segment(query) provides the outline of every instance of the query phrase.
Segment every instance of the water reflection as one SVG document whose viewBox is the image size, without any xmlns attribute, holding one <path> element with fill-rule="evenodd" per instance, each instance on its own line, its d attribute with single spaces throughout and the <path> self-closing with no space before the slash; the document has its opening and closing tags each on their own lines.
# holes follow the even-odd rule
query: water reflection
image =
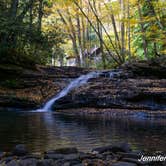
<svg viewBox="0 0 166 166">
<path fill-rule="evenodd" d="M 54 149 L 62 147 L 72 146 L 76 146 L 81 150 L 88 151 L 94 147 L 107 145 L 116 142 L 127 142 L 132 144 L 133 148 L 138 149 L 147 149 L 153 151 L 157 150 L 161 150 L 165 151 L 166 145 L 166 121 L 153 121 L 126 119 L 113 119 L 109 118 L 92 116 L 84 117 L 64 115 L 60 114 L 56 114 L 52 112 L 39 113 L 11 112 L 4 112 L 0 111 L 0 150 L 10 150 L 15 144 L 22 143 L 26 144 L 31 151 L 44 151 L 50 149 Z"/>
</svg>

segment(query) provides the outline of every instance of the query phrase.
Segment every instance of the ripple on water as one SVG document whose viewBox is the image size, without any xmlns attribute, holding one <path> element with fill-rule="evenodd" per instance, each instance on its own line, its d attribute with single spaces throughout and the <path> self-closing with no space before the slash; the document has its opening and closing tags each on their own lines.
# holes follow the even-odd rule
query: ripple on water
<svg viewBox="0 0 166 166">
<path fill-rule="evenodd" d="M 88 151 L 95 147 L 108 145 L 115 142 L 126 142 L 131 143 L 134 149 L 148 149 L 152 151 L 156 151 L 165 150 L 166 146 L 166 137 L 164 137 L 166 134 L 166 121 L 163 120 L 158 123 L 139 120 L 136 121 L 131 118 L 129 119 L 110 119 L 98 117 L 88 116 L 79 116 L 58 114 L 53 112 L 45 112 L 41 111 L 35 112 L 16 112 L 12 111 L 8 112 L 2 111 L 0 113 L 0 144 L 1 150 L 10 150 L 16 144 L 23 143 L 27 145 L 30 150 L 35 151 L 45 151 L 50 149 L 54 149 L 63 147 L 74 146 L 81 150 Z"/>
</svg>

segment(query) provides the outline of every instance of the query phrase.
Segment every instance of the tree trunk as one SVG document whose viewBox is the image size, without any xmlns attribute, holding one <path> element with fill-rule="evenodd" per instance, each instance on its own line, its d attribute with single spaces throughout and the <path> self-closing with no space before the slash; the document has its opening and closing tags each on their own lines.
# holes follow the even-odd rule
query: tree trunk
<svg viewBox="0 0 166 166">
<path fill-rule="evenodd" d="M 104 69 L 106 69 L 106 60 L 103 47 L 103 41 L 102 43 L 103 39 L 102 27 L 99 21 L 97 20 L 99 19 L 96 19 L 97 25 L 98 34 L 100 35 L 99 39 L 101 54 L 103 66 Z M 97 11 L 97 9 L 95 0 L 93 0 L 93 3 L 94 9 L 96 13 L 97 14 L 98 14 Z"/>
<path fill-rule="evenodd" d="M 42 24 L 43 10 L 43 0 L 39 0 L 39 4 L 38 13 L 38 28 L 37 26 L 38 32 L 41 32 Z"/>
<path fill-rule="evenodd" d="M 82 41 L 81 28 L 79 15 L 78 14 L 76 19 L 77 21 L 77 32 L 78 30 L 77 35 L 79 48 L 79 52 L 81 65 L 83 65 L 84 64 L 83 53 Z"/>
<path fill-rule="evenodd" d="M 69 26 L 63 15 L 62 16 L 62 12 L 59 10 L 57 10 L 58 13 L 64 25 L 66 26 L 67 30 L 67 31 L 72 42 L 74 54 L 75 54 L 76 60 L 77 65 L 80 66 L 80 62 L 79 53 L 77 45 L 76 38 L 75 30 L 72 23 L 72 19 L 71 21 L 69 10 L 68 13 L 69 18 L 68 16 L 68 18 Z"/>
<path fill-rule="evenodd" d="M 10 11 L 10 13 L 11 19 L 15 19 L 17 15 L 17 11 L 19 2 L 19 0 L 12 0 Z"/>
<path fill-rule="evenodd" d="M 131 39 L 130 34 L 131 36 L 130 32 L 131 34 L 130 29 L 130 7 L 129 0 L 128 1 L 127 11 L 128 23 L 128 49 L 129 61 L 131 58 L 131 45 L 130 41 Z"/>
<path fill-rule="evenodd" d="M 119 64 L 122 64 L 121 58 L 118 51 L 113 42 L 110 35 L 108 33 L 105 27 L 101 21 L 93 8 L 92 4 L 91 4 L 90 0 L 88 0 L 89 4 L 90 7 L 98 22 L 99 22 L 103 29 L 111 44 L 113 49 L 115 52 L 118 58 L 114 57 L 114 55 L 110 52 L 112 51 L 108 51 L 108 54 L 111 55 L 111 56 L 113 59 L 114 60 Z M 85 13 L 84 12 L 85 16 L 86 17 L 89 19 Z M 76 1 L 74 0 L 75 5 L 76 3 Z M 106 46 L 108 50 L 110 49 Z M 77 5 L 79 5 L 78 2 Z M 95 28 L 93 25 L 94 29 L 95 29 Z M 92 23 L 90 20 L 89 21 Z M 99 35 L 98 33 L 97 35 Z"/>
<path fill-rule="evenodd" d="M 31 0 L 31 2 L 29 12 L 29 26 L 30 34 L 32 32 L 33 18 L 33 8 L 34 0 Z"/>
<path fill-rule="evenodd" d="M 74 48 L 73 48 L 75 53 L 77 66 L 81 66 L 80 56 L 77 43 L 76 31 L 72 21 L 71 15 L 68 9 L 67 8 L 68 20 L 69 24 L 71 33 L 72 33 L 73 38 L 72 41 L 73 39 L 73 44 Z"/>
<path fill-rule="evenodd" d="M 78 4 L 76 0 L 74 0 L 75 5 L 79 8 L 81 12 L 85 17 L 89 23 L 90 25 L 98 36 L 102 42 L 108 53 L 116 63 L 120 65 L 120 62 L 115 58 L 113 54 L 109 49 L 103 39 L 101 39 L 100 35 L 91 21 L 84 11 L 82 9 L 79 4 Z"/>
<path fill-rule="evenodd" d="M 124 63 L 125 60 L 125 26 L 124 22 L 125 16 L 125 4 L 124 0 L 120 0 L 120 2 L 122 14 L 121 29 L 121 56 L 123 60 Z"/>
</svg>

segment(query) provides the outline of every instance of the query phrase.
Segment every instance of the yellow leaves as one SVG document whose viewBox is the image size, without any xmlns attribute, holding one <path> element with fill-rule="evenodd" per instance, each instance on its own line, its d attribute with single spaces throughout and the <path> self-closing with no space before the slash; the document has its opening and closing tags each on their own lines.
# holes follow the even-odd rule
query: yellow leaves
<svg viewBox="0 0 166 166">
<path fill-rule="evenodd" d="M 156 20 L 156 17 L 154 16 L 147 16 L 142 18 L 144 22 L 152 22 Z"/>
<path fill-rule="evenodd" d="M 153 24 L 153 25 L 150 26 L 150 31 L 156 32 L 157 30 L 158 32 L 158 27 L 157 26 Z"/>
<path fill-rule="evenodd" d="M 138 0 L 129 0 L 129 4 L 132 5 L 136 5 L 138 2 Z"/>
<path fill-rule="evenodd" d="M 134 25 L 138 23 L 138 20 L 134 19 L 129 19 L 129 21 L 130 25 Z"/>
<path fill-rule="evenodd" d="M 159 52 L 163 53 L 162 54 L 166 55 L 166 49 Z"/>
</svg>

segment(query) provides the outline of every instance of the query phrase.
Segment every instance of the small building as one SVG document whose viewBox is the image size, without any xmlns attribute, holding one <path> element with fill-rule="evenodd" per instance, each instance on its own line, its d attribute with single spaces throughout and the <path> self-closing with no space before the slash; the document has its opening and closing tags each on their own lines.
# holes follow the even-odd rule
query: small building
<svg viewBox="0 0 166 166">
<path fill-rule="evenodd" d="M 66 65 L 69 66 L 76 66 L 76 58 L 73 56 L 67 56 L 66 59 Z"/>
</svg>

